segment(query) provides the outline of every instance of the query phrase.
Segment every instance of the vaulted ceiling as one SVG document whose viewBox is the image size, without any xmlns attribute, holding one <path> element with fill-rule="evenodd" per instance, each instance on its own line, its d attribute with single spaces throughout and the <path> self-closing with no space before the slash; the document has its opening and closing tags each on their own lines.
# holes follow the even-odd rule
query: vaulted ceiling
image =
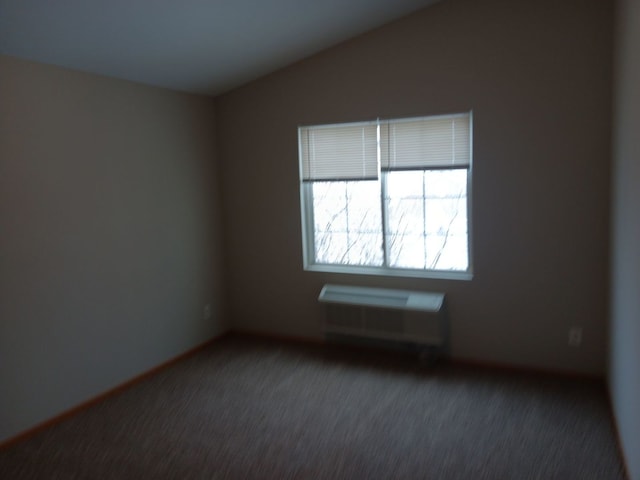
<svg viewBox="0 0 640 480">
<path fill-rule="evenodd" d="M 177 90 L 214 95 L 227 91 L 324 49 L 432 4 L 439 0 L 57 0 L 0 0 L 0 53 L 36 61 Z"/>
</svg>

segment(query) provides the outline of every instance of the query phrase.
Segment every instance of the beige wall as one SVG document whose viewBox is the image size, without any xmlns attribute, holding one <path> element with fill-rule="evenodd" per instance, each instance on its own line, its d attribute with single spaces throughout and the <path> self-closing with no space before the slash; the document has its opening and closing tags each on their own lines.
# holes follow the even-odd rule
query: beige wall
<svg viewBox="0 0 640 480">
<path fill-rule="evenodd" d="M 612 266 L 611 297 L 611 350 L 609 370 L 609 380 L 613 406 L 631 480 L 640 480 L 640 260 L 640 92 L 638 87 L 640 83 L 640 2 L 633 0 L 619 0 L 617 16 L 614 121 L 614 158 L 611 262 Z"/>
<path fill-rule="evenodd" d="M 601 374 L 606 360 L 612 8 L 607 0 L 513 2 L 508 0 L 448 0 L 217 98 L 212 100 L 0 56 L 0 437 L 0 442 L 224 331 L 225 291 L 234 328 L 300 337 L 319 337 L 322 311 L 315 299 L 322 285 L 328 282 L 447 291 L 456 358 Z M 456 112 L 474 110 L 473 247 L 475 270 L 473 281 L 423 280 L 314 273 L 302 271 L 296 129 L 298 125 Z M 638 240 L 632 183 L 638 176 L 631 156 L 638 113 L 631 109 L 638 68 L 628 45 L 638 40 L 625 40 L 620 66 L 616 145 L 618 162 L 614 262 L 613 318 L 612 393 L 628 453 L 638 449 L 638 391 L 630 366 L 638 364 L 636 273 L 632 260 Z M 574 350 L 567 346 L 567 329 L 573 325 L 584 327 L 584 345 Z M 221 241 L 225 240 L 226 288 L 222 283 Z M 204 303 L 213 304 L 212 320 L 201 317 Z M 224 213 L 224 239 L 220 234 L 219 206 Z M 633 26 L 625 24 L 623 38 L 631 38 Z"/>
<path fill-rule="evenodd" d="M 220 282 L 218 193 L 215 167 L 213 102 L 205 97 L 186 95 L 0 56 L 0 441 L 59 413 L 209 339 L 224 329 L 221 312 L 223 295 Z M 203 304 L 212 303 L 213 318 L 203 320 Z"/>
<path fill-rule="evenodd" d="M 322 311 L 315 299 L 324 282 L 384 286 L 448 292 L 455 357 L 484 361 L 599 374 L 605 370 L 610 139 L 612 8 L 607 0 L 583 0 L 519 2 L 508 0 L 448 0 L 310 58 L 215 99 L 224 202 L 224 220 L 230 309 L 236 329 L 302 337 L 319 337 Z M 296 127 L 300 125 L 465 111 L 474 111 L 473 252 L 476 273 L 472 281 L 448 281 L 349 276 L 302 271 Z M 568 348 L 567 335 L 571 325 L 584 327 L 584 342 L 581 348 Z"/>
</svg>

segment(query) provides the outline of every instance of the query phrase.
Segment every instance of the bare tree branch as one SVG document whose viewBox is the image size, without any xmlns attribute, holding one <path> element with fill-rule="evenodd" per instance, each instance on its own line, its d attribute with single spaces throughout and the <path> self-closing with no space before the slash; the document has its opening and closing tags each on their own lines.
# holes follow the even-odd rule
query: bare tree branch
<svg viewBox="0 0 640 480">
<path fill-rule="evenodd" d="M 458 196 L 457 196 L 455 205 L 457 207 L 447 226 L 445 231 L 444 240 L 442 245 L 431 264 L 430 268 L 434 269 L 437 265 L 444 250 L 446 246 L 450 235 L 450 231 L 453 224 L 459 212 L 459 203 L 462 196 L 463 192 L 459 192 Z"/>
</svg>

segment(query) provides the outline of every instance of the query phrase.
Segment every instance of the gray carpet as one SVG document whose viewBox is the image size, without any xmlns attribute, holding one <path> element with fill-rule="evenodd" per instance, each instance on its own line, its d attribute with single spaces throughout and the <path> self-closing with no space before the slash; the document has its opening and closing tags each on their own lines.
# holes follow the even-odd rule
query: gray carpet
<svg viewBox="0 0 640 480">
<path fill-rule="evenodd" d="M 600 382 L 518 374 L 452 366 L 423 367 L 413 358 L 376 352 L 289 344 L 243 337 L 226 337 L 205 350 L 35 436 L 0 451 L 0 479 L 510 479 L 606 480 L 624 478 L 604 388 Z"/>
</svg>

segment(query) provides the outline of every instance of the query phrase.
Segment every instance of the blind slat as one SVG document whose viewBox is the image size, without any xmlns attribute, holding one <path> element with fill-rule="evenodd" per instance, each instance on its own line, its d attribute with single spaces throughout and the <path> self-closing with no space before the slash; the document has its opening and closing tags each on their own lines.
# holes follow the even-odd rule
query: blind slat
<svg viewBox="0 0 640 480">
<path fill-rule="evenodd" d="M 370 122 L 303 127 L 299 127 L 300 168 L 302 180 L 306 181 L 351 179 L 356 180 L 377 179 L 379 170 L 398 170 L 451 167 L 468 167 L 471 162 L 471 128 L 470 113 Z"/>
<path fill-rule="evenodd" d="M 390 121 L 384 126 L 381 132 L 381 167 L 388 170 L 453 166 L 468 166 L 470 162 L 470 114 L 457 114 L 445 116 L 417 118 L 413 119 Z"/>
<path fill-rule="evenodd" d="M 372 124 L 355 125 L 351 124 L 347 126 L 309 127 L 300 128 L 299 133 L 302 176 L 303 180 L 334 180 L 342 178 L 363 179 L 378 178 L 378 162 L 377 125 Z"/>
</svg>

